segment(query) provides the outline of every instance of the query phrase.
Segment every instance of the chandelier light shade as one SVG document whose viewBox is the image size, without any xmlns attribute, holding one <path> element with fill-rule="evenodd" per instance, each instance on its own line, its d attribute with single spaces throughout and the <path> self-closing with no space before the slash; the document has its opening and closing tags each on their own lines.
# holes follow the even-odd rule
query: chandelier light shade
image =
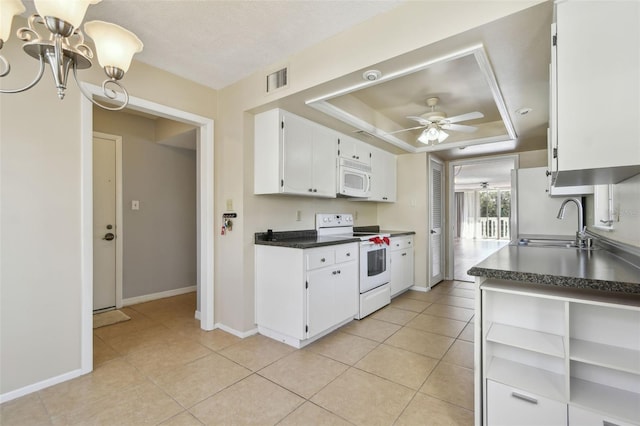
<svg viewBox="0 0 640 426">
<path fill-rule="evenodd" d="M 26 10 L 19 0 L 0 0 L 0 49 L 2 46 L 3 41 L 7 41 L 11 34 L 11 29 L 12 25 L 13 17 L 22 13 Z"/>
<path fill-rule="evenodd" d="M 96 52 L 99 64 L 104 68 L 113 67 L 121 69 L 125 73 L 127 72 L 131 63 L 134 54 L 142 51 L 143 45 L 135 34 L 117 25 L 102 21 L 92 21 L 85 23 L 84 28 L 87 35 L 93 39 L 96 46 Z"/>
<path fill-rule="evenodd" d="M 41 79 L 47 64 L 51 67 L 59 98 L 63 100 L 66 90 L 68 73 L 72 69 L 74 78 L 78 84 L 77 70 L 92 67 L 93 51 L 86 44 L 80 27 L 89 6 L 97 3 L 102 0 L 34 0 L 37 13 L 28 18 L 28 27 L 19 28 L 16 35 L 24 42 L 23 51 L 40 62 L 40 68 L 33 81 L 22 88 L 14 89 L 0 89 L 0 93 L 19 93 L 27 90 L 36 85 Z M 103 67 L 108 78 L 102 82 L 103 95 L 109 100 L 110 105 L 100 103 L 78 83 L 79 90 L 93 103 L 107 110 L 121 110 L 128 104 L 129 94 L 120 82 L 129 68 L 134 54 L 142 51 L 143 44 L 133 33 L 117 25 L 101 21 L 92 21 L 85 24 L 85 30 L 94 42 L 99 64 Z M 20 0 L 0 0 L 0 50 L 10 35 L 11 23 L 14 16 L 23 13 L 25 9 Z M 0 54 L 0 78 L 8 75 L 11 69 L 9 62 Z"/>
<path fill-rule="evenodd" d="M 53 17 L 68 23 L 74 28 L 79 28 L 79 27 L 83 20 L 89 5 L 96 4 L 102 0 L 76 0 L 72 1 L 66 0 L 34 0 L 35 7 L 39 15 L 44 18 Z"/>
</svg>

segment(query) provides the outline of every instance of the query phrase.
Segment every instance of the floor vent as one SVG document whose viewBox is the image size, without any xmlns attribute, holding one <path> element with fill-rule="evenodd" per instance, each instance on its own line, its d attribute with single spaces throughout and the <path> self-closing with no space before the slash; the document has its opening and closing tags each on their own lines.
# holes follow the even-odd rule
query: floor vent
<svg viewBox="0 0 640 426">
<path fill-rule="evenodd" d="M 284 68 L 269 74 L 266 78 L 266 92 L 269 93 L 275 90 L 286 86 L 288 82 L 288 68 Z"/>
</svg>

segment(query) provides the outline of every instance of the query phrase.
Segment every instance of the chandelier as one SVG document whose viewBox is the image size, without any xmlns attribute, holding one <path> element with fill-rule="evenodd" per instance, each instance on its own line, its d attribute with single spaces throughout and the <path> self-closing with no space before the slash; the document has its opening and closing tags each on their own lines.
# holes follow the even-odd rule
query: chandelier
<svg viewBox="0 0 640 426">
<path fill-rule="evenodd" d="M 77 70 L 90 68 L 92 64 L 93 52 L 85 43 L 83 32 L 79 28 L 89 5 L 96 4 L 102 0 L 34 0 L 37 13 L 28 18 L 28 27 L 19 28 L 16 35 L 24 42 L 23 49 L 26 54 L 39 61 L 39 69 L 33 81 L 22 88 L 5 90 L 0 88 L 0 93 L 21 93 L 33 87 L 41 80 L 47 63 L 51 66 L 59 100 L 64 98 L 69 71 L 72 70 L 74 78 L 82 94 L 95 104 L 102 108 L 115 111 L 125 108 L 129 99 L 128 93 L 120 81 L 129 68 L 133 55 L 141 51 L 144 45 L 133 33 L 117 25 L 101 21 L 92 21 L 84 24 L 85 33 L 93 39 L 99 63 L 108 77 L 102 84 L 103 95 L 117 106 L 106 105 L 98 102 L 78 83 Z M 0 49 L 10 36 L 13 17 L 24 12 L 25 8 L 20 0 L 0 0 Z M 4 77 L 10 73 L 11 67 L 8 61 L 0 54 L 0 77 Z M 40 34 L 45 29 L 49 31 L 44 37 Z"/>
</svg>

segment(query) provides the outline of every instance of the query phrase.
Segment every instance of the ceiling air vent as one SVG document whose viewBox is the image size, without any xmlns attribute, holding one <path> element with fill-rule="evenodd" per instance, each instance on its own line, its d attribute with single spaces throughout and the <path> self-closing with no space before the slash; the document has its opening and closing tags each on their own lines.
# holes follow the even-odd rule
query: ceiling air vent
<svg viewBox="0 0 640 426">
<path fill-rule="evenodd" d="M 267 94 L 275 90 L 283 87 L 287 85 L 288 81 L 288 68 L 284 68 L 270 74 L 266 76 L 266 88 Z"/>
</svg>

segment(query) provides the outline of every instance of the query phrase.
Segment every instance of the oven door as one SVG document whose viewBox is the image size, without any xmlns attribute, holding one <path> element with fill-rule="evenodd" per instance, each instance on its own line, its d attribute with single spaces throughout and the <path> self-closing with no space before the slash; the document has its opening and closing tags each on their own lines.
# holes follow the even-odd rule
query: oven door
<svg viewBox="0 0 640 426">
<path fill-rule="evenodd" d="M 361 242 L 360 253 L 360 294 L 385 284 L 390 281 L 389 260 L 386 244 L 376 244 L 369 241 Z"/>
</svg>

